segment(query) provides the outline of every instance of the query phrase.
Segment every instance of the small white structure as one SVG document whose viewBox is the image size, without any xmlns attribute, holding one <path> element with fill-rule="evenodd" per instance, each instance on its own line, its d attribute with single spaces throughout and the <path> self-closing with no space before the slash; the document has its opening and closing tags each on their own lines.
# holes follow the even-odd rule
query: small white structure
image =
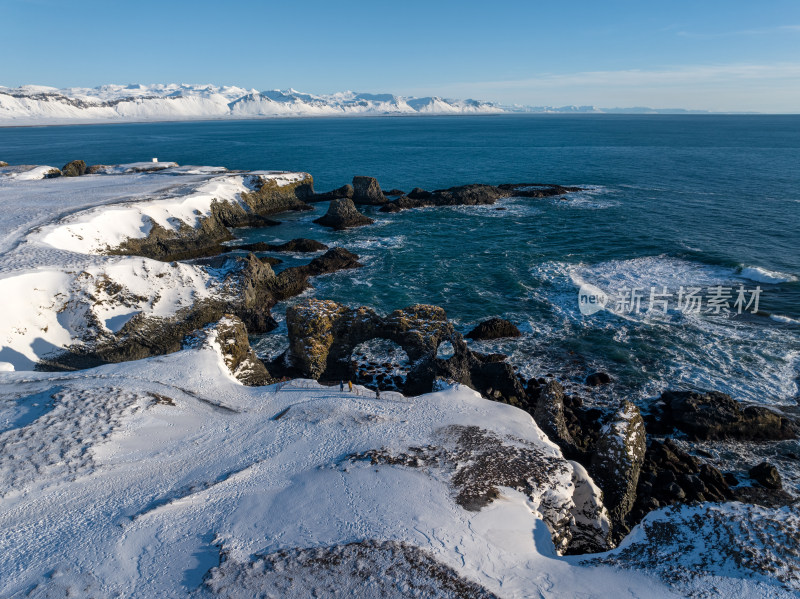
<svg viewBox="0 0 800 599">
<path fill-rule="evenodd" d="M 152 157 L 152 162 L 155 163 L 159 162 L 158 161 L 158 159 L 154 157 L 153 159 Z"/>
</svg>

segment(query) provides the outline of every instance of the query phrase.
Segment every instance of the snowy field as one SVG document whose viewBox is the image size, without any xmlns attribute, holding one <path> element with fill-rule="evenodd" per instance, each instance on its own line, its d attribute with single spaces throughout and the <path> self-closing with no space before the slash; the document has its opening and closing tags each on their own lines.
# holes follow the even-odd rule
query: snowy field
<svg viewBox="0 0 800 599">
<path fill-rule="evenodd" d="M 800 526 L 795 511 L 730 504 L 672 508 L 651 513 L 615 551 L 588 556 L 561 556 L 562 550 L 578 534 L 601 534 L 605 520 L 596 489 L 581 466 L 565 460 L 525 411 L 484 399 L 464 386 L 412 398 L 395 393 L 347 393 L 303 379 L 265 387 L 244 387 L 228 371 L 212 326 L 189 347 L 168 355 L 67 373 L 33 372 L 36 359 L 99 326 L 111 334 L 131 310 L 168 314 L 214 288 L 206 271 L 199 267 L 97 253 L 127 235 L 146 235 L 148 218 L 173 226 L 192 225 L 217 195 L 234 203 L 246 184 L 244 176 L 211 169 L 169 169 L 156 173 L 126 173 L 123 167 L 114 173 L 67 179 L 33 179 L 0 176 L 0 291 L 4 299 L 0 338 L 0 596 L 5 597 L 601 597 L 796 597 L 800 589 Z M 111 288 L 104 277 L 122 287 L 106 298 L 97 291 Z"/>
</svg>

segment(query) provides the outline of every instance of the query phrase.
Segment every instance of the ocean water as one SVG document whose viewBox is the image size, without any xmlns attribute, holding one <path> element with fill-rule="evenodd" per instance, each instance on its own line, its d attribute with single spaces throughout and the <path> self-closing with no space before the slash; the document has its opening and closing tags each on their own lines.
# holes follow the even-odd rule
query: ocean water
<svg viewBox="0 0 800 599">
<path fill-rule="evenodd" d="M 693 387 L 725 391 L 742 400 L 789 407 L 800 403 L 800 116 L 503 115 L 487 117 L 389 117 L 111 125 L 0 129 L 0 159 L 13 163 L 62 164 L 78 157 L 90 163 L 114 163 L 157 158 L 187 164 L 223 165 L 229 168 L 303 170 L 311 173 L 320 192 L 345 184 L 356 174 L 375 175 L 385 189 L 440 188 L 469 183 L 548 182 L 583 186 L 584 191 L 561 198 L 504 200 L 496 206 L 433 208 L 388 215 L 367 208 L 376 225 L 335 233 L 311 223 L 328 207 L 320 203 L 314 213 L 287 215 L 279 227 L 237 232 L 245 240 L 285 241 L 301 235 L 348 248 L 361 256 L 366 268 L 316 279 L 312 295 L 386 312 L 418 302 L 442 305 L 463 333 L 485 318 L 501 315 L 518 324 L 525 334 L 519 339 L 474 345 L 476 349 L 504 351 L 525 375 L 553 374 L 577 384 L 594 369 L 610 372 L 616 383 L 603 393 L 645 401 L 666 388 Z M 732 290 L 731 307 L 740 286 L 750 295 L 760 286 L 758 314 L 687 314 L 675 309 L 680 288 L 699 287 L 706 301 L 711 287 Z M 668 312 L 632 313 L 621 310 L 584 315 L 579 308 L 578 289 L 586 283 L 600 289 L 613 300 L 627 289 L 642 289 L 645 309 L 651 288 L 672 298 Z M 267 358 L 285 348 L 284 326 L 257 342 L 258 350 Z M 286 266 L 304 262 L 308 256 L 283 256 Z"/>
</svg>

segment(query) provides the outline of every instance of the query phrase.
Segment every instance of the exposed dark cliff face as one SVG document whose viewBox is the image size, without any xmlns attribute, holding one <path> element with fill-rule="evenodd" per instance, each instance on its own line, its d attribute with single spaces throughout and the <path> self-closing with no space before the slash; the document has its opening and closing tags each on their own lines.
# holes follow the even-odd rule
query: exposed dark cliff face
<svg viewBox="0 0 800 599">
<path fill-rule="evenodd" d="M 278 225 L 280 223 L 266 217 L 280 212 L 311 210 L 305 199 L 313 196 L 313 180 L 310 175 L 299 181 L 282 185 L 271 179 L 255 175 L 248 175 L 245 181 L 252 191 L 241 193 L 241 203 L 213 201 L 209 215 L 199 218 L 197 227 L 182 223 L 177 230 L 167 229 L 153 222 L 147 236 L 143 238 L 129 239 L 116 247 L 107 249 L 105 253 L 115 255 L 137 255 L 164 261 L 182 260 L 219 254 L 227 249 L 221 243 L 234 239 L 230 229 L 234 227 L 261 227 Z"/>
</svg>

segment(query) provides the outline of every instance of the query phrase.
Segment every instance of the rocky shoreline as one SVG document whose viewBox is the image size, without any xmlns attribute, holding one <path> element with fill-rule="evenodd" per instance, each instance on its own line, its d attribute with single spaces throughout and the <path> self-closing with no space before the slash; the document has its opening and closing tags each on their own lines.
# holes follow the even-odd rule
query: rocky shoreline
<svg viewBox="0 0 800 599">
<path fill-rule="evenodd" d="M 413 305 L 382 316 L 366 305 L 354 308 L 328 300 L 306 299 L 287 308 L 288 350 L 267 364 L 252 351 L 247 337 L 271 331 L 277 325 L 271 311 L 277 303 L 307 291 L 314 277 L 361 267 L 359 256 L 339 247 L 331 248 L 303 237 L 281 244 L 234 244 L 233 228 L 279 226 L 271 217 L 285 212 L 313 210 L 312 202 L 330 201 L 329 210 L 315 223 L 338 230 L 374 223 L 356 207 L 365 204 L 389 214 L 409 209 L 459 205 L 490 205 L 509 197 L 545 198 L 563 196 L 581 188 L 539 184 L 468 185 L 431 191 L 415 188 L 407 194 L 395 189 L 385 194 L 374 177 L 355 176 L 352 184 L 321 194 L 314 193 L 313 178 L 304 172 L 289 182 L 278 182 L 271 173 L 241 173 L 243 187 L 238 202 L 212 200 L 208 215 L 198 214 L 195 225 L 182 221 L 172 230 L 150 218 L 145 237 L 130 238 L 101 252 L 109 256 L 135 256 L 197 268 L 213 283 L 214 291 L 166 317 L 137 313 L 113 334 L 94 321 L 94 332 L 73 345 L 50 354 L 36 366 L 41 370 L 72 370 L 166 354 L 182 349 L 201 331 L 212 331 L 231 373 L 244 384 L 258 386 L 290 378 L 307 378 L 330 384 L 350 379 L 377 390 L 397 390 L 414 397 L 453 385 L 466 385 L 490 400 L 505 403 L 527 412 L 567 459 L 580 464 L 603 493 L 596 514 L 608 513 L 608 533 L 590 535 L 566 550 L 575 553 L 604 551 L 613 547 L 651 511 L 670 505 L 736 500 L 770 506 L 792 504 L 798 500 L 783 489 L 777 470 L 768 463 L 753 464 L 748 485 L 687 449 L 695 441 L 736 440 L 761 443 L 797 438 L 799 426 L 787 416 L 759 406 L 744 406 L 723 393 L 676 389 L 664 392 L 649 412 L 620 397 L 605 409 L 585 407 L 581 394 L 569 392 L 551 375 L 523 379 L 503 354 L 484 354 L 472 350 L 465 339 L 495 339 L 521 335 L 515 324 L 499 319 L 486 320 L 464 337 L 439 306 Z M 361 347 L 376 340 L 390 344 L 403 362 L 367 363 L 352 359 Z M 257 255 L 265 252 L 322 253 L 304 264 L 274 272 L 275 257 Z M 55 171 L 44 171 L 42 177 L 102 175 L 104 168 L 74 161 Z M 110 282 L 101 289 L 106 302 L 134 302 L 123 288 Z M 605 373 L 589 373 L 585 392 L 609 383 L 612 377 Z M 397 456 L 367 454 L 352 457 L 390 464 Z M 492 502 L 491 492 L 481 501 Z"/>
</svg>

